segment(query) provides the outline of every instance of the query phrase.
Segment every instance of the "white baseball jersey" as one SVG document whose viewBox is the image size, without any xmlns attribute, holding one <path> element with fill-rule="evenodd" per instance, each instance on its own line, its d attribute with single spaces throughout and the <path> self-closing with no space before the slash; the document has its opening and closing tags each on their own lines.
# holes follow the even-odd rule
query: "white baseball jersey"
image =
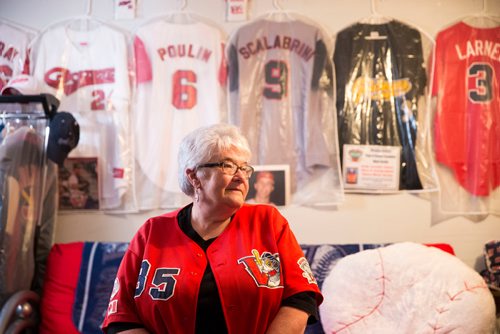
<svg viewBox="0 0 500 334">
<path fill-rule="evenodd" d="M 196 128 L 220 122 L 225 115 L 225 91 L 226 69 L 224 58 L 224 33 L 217 27 L 200 21 L 186 24 L 176 24 L 159 18 L 137 29 L 135 41 L 135 52 L 137 72 L 137 106 L 133 121 L 136 141 L 136 163 L 138 167 L 137 194 L 140 208 L 145 209 L 178 205 L 169 201 L 182 195 L 178 184 L 177 163 L 178 147 L 182 138 Z"/>
<path fill-rule="evenodd" d="M 21 74 L 24 68 L 27 54 L 28 46 L 30 39 L 30 34 L 27 32 L 0 21 L 0 90 L 4 87 L 11 78 L 16 75 Z"/>
<path fill-rule="evenodd" d="M 42 34 L 33 51 L 32 72 L 39 82 L 42 90 L 56 96 L 61 102 L 59 109 L 71 112 L 80 125 L 80 139 L 77 147 L 70 153 L 69 157 L 98 157 L 98 173 L 100 181 L 100 209 L 112 209 L 120 206 L 122 197 L 126 191 L 129 184 L 131 161 L 129 119 L 129 109 L 131 97 L 131 86 L 129 76 L 129 56 L 126 34 L 103 24 L 93 25 L 86 31 L 71 30 L 68 25 L 59 25 L 49 29 Z"/>
<path fill-rule="evenodd" d="M 333 152 L 332 148 L 336 129 L 325 130 L 326 119 L 333 118 L 334 112 L 332 98 L 332 75 L 331 62 L 321 30 L 316 26 L 300 20 L 284 21 L 274 21 L 263 18 L 254 21 L 238 29 L 232 37 L 227 51 L 228 55 L 230 90 L 230 121 L 239 126 L 249 141 L 254 157 L 253 162 L 257 164 L 290 164 L 292 173 L 292 181 L 306 179 L 314 168 L 339 168 L 332 158 Z"/>
</svg>

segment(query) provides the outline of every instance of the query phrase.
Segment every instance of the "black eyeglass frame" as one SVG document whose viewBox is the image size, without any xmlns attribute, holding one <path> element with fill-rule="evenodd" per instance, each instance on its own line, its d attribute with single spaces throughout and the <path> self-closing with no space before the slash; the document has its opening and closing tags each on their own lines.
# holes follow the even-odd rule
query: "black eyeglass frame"
<svg viewBox="0 0 500 334">
<path fill-rule="evenodd" d="M 227 173 L 224 174 L 231 175 L 236 175 L 239 169 L 240 170 L 245 174 L 248 179 L 249 179 L 254 172 L 255 171 L 254 167 L 253 167 L 249 165 L 240 166 L 238 165 L 234 162 L 230 160 L 223 160 L 225 161 L 210 163 L 206 163 L 198 165 L 196 168 L 210 168 L 217 167 L 221 168 L 223 172 L 225 171 L 224 164 L 230 163 L 235 165 L 236 167 L 235 171 L 233 174 Z"/>
</svg>

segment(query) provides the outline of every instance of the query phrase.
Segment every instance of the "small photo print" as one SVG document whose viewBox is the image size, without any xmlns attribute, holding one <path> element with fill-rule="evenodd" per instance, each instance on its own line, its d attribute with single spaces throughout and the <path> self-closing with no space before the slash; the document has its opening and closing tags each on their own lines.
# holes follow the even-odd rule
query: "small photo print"
<svg viewBox="0 0 500 334">
<path fill-rule="evenodd" d="M 347 184 L 357 184 L 358 182 L 358 168 L 352 167 L 346 167 L 346 176 L 345 180 Z"/>
<path fill-rule="evenodd" d="M 246 202 L 252 204 L 268 204 L 278 206 L 284 206 L 289 204 L 290 192 L 289 165 L 257 165 L 259 166 L 254 166 L 255 170 L 249 181 L 249 192 L 247 196 Z"/>
<path fill-rule="evenodd" d="M 67 158 L 64 163 L 64 167 L 59 169 L 59 210 L 95 210 L 99 209 L 99 187 L 97 169 L 97 158 Z"/>
</svg>

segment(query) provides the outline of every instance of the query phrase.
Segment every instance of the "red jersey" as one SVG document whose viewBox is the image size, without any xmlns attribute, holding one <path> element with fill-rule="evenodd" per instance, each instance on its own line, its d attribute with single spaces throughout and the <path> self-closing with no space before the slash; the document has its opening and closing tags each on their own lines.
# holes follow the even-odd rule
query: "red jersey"
<svg viewBox="0 0 500 334">
<path fill-rule="evenodd" d="M 437 96 L 437 111 L 435 121 L 435 148 L 437 161 L 446 165 L 453 170 L 456 179 L 471 195 L 486 196 L 500 184 L 500 27 L 490 28 L 473 28 L 462 21 L 438 33 L 436 41 L 433 87 L 433 96 Z"/>
<path fill-rule="evenodd" d="M 104 330 L 111 322 L 131 322 L 143 324 L 150 333 L 194 333 L 199 288 L 207 263 L 210 263 L 218 289 L 229 333 L 264 333 L 279 310 L 282 300 L 299 292 L 310 291 L 315 293 L 318 306 L 323 299 L 303 252 L 285 219 L 275 207 L 264 205 L 245 205 L 238 210 L 225 230 L 208 248 L 206 253 L 180 229 L 177 218 L 179 210 L 149 219 L 134 236 L 119 268 L 103 326 Z"/>
</svg>

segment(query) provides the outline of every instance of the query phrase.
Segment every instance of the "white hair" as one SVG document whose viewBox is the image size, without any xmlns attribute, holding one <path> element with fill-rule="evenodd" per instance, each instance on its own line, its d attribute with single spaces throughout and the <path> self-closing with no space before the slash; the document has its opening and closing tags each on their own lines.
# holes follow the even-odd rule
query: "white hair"
<svg viewBox="0 0 500 334">
<path fill-rule="evenodd" d="M 214 125 L 198 128 L 185 136 L 180 144 L 178 155 L 178 179 L 181 190 L 188 196 L 194 195 L 194 187 L 189 181 L 186 172 L 187 169 L 194 169 L 200 164 L 210 162 L 222 158 L 222 154 L 228 150 L 235 149 L 245 157 L 249 161 L 251 154 L 248 142 L 236 126 L 223 123 L 219 123 Z"/>
</svg>

